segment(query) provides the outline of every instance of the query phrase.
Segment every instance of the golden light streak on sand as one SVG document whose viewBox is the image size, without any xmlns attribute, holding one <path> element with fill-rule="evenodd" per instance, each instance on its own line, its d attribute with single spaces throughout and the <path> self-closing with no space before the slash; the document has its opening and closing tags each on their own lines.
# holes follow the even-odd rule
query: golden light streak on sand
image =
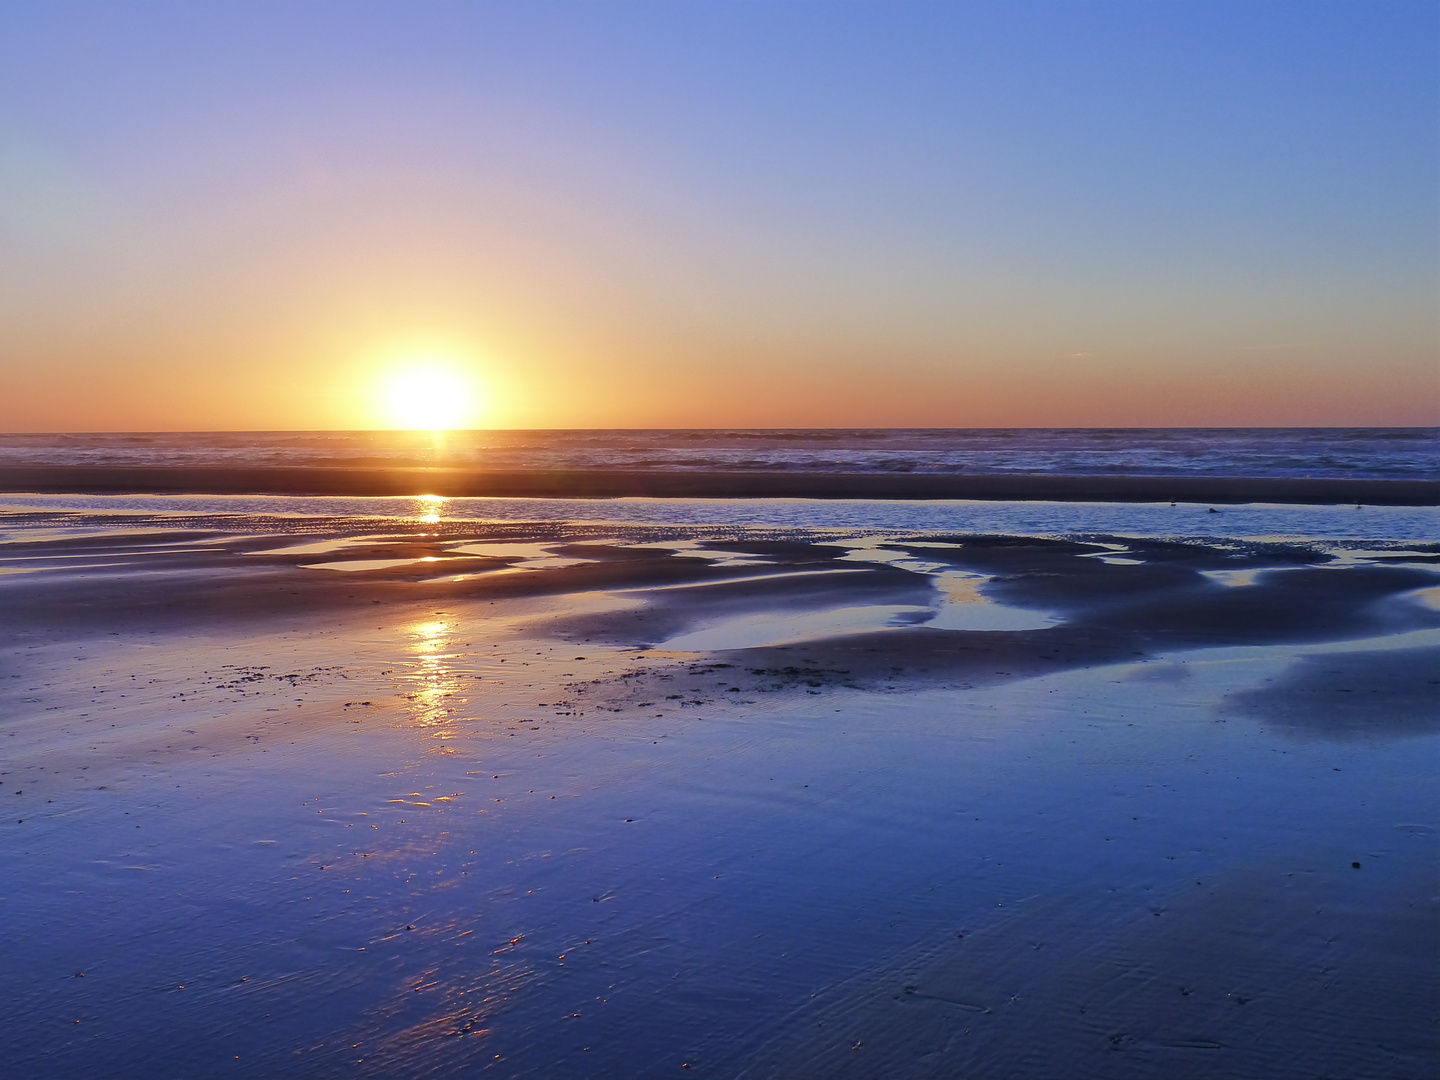
<svg viewBox="0 0 1440 1080">
<path fill-rule="evenodd" d="M 406 694 L 410 704 L 411 721 L 415 727 L 433 729 L 433 737 L 443 742 L 450 737 L 451 700 L 458 692 L 460 684 L 453 666 L 453 625 L 447 621 L 434 620 L 414 624 L 407 629 L 411 639 L 410 652 L 415 657 L 414 668 L 409 678 L 413 688 Z M 441 747 L 439 753 L 450 752 L 447 748 Z"/>
</svg>

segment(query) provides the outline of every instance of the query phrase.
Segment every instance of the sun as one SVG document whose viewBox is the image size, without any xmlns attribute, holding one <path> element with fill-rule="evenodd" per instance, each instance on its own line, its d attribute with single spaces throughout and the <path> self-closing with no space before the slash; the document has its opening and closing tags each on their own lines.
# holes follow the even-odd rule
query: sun
<svg viewBox="0 0 1440 1080">
<path fill-rule="evenodd" d="M 478 405 L 476 388 L 473 380 L 442 366 L 417 366 L 394 371 L 382 383 L 380 390 L 380 404 L 387 420 L 394 427 L 407 430 L 442 431 L 464 427 L 473 422 Z"/>
</svg>

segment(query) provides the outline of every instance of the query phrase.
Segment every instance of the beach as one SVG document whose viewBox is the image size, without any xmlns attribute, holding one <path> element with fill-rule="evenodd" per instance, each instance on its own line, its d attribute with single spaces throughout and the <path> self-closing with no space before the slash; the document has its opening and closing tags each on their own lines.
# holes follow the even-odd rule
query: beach
<svg viewBox="0 0 1440 1080">
<path fill-rule="evenodd" d="M 1440 668 L 1440 546 L 1423 538 L 1427 509 L 1228 508 L 1218 520 L 1201 505 L 1173 507 L 1176 534 L 972 532 L 953 524 L 1038 513 L 1032 506 L 833 504 L 828 527 L 748 524 L 729 503 L 622 502 L 562 519 L 524 518 L 525 504 L 395 499 L 385 517 L 370 503 L 325 502 L 41 497 L 9 496 L 0 547 L 3 843 L 8 1076 L 537 1076 L 1426 1077 L 1435 1061 L 1436 670 Z M 1304 512 L 1342 538 L 1257 535 L 1257 524 Z M 757 499 L 757 520 L 824 515 Z"/>
<path fill-rule="evenodd" d="M 18 0 L 0 10 L 0 1080 L 1436 1080 L 1440 1075 L 1440 383 L 1437 289 L 1437 3 L 670 0 L 63 4 Z"/>
</svg>

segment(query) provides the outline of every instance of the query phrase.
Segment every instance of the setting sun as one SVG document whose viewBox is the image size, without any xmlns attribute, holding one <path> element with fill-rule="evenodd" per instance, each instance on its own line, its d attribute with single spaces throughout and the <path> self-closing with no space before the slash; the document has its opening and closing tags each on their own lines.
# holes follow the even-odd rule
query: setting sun
<svg viewBox="0 0 1440 1080">
<path fill-rule="evenodd" d="M 472 380 L 453 371 L 437 367 L 416 367 L 395 372 L 385 379 L 380 389 L 380 406 L 385 420 L 394 427 L 410 430 L 448 430 L 467 426 L 473 423 L 479 410 L 477 388 Z"/>
</svg>

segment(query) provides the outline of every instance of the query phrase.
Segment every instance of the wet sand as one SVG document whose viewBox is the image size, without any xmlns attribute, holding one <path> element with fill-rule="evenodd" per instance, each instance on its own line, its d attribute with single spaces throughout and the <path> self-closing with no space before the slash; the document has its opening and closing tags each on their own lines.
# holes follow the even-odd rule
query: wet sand
<svg viewBox="0 0 1440 1080">
<path fill-rule="evenodd" d="M 9 514 L 0 564 L 0 842 L 7 1076 L 715 1076 L 1428 1078 L 1437 1058 L 1434 766 L 1440 731 L 1440 546 L 1168 541 L 1115 537 L 846 536 L 508 524 Z"/>
<path fill-rule="evenodd" d="M 0 490 L 35 493 L 264 494 L 323 496 L 410 496 L 419 491 L 447 497 L 607 498 L 619 497 L 953 500 L 957 499 L 1122 502 L 1184 501 L 1224 504 L 1254 503 L 1440 506 L 1440 481 L 1273 477 L 1013 475 L 769 472 L 674 470 L 488 470 L 441 468 L 200 467 L 48 466 L 8 466 L 0 469 Z"/>
</svg>

